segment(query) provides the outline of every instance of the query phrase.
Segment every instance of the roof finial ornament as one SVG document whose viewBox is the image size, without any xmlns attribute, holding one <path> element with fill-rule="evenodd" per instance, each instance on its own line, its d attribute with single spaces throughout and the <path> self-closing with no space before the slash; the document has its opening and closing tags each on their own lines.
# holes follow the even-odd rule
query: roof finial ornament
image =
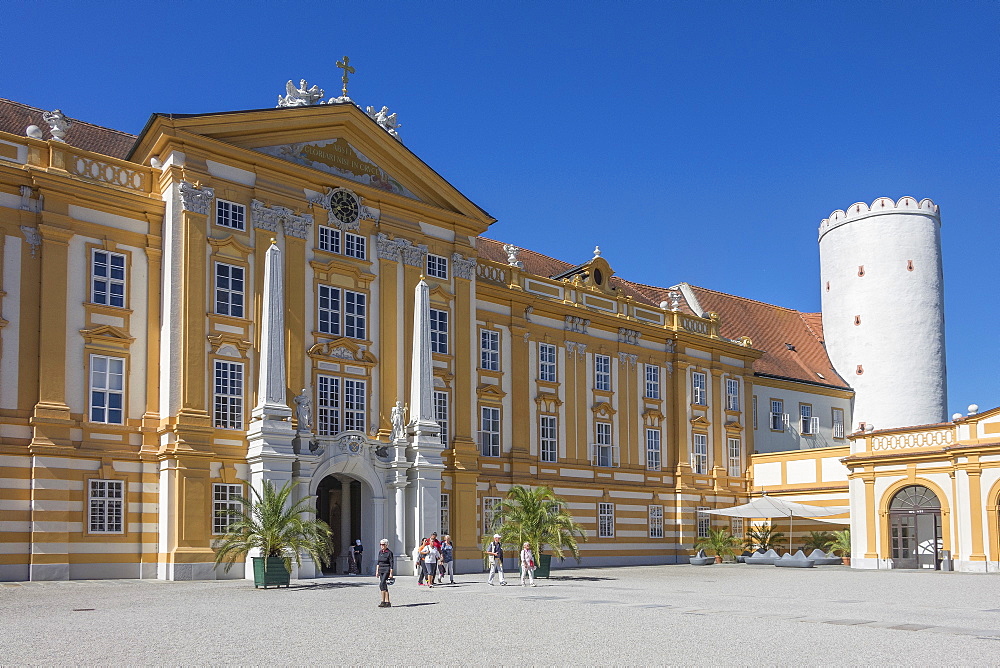
<svg viewBox="0 0 1000 668">
<path fill-rule="evenodd" d="M 337 67 L 343 70 L 342 83 L 342 94 L 341 98 L 338 98 L 338 101 L 350 101 L 347 87 L 349 74 L 355 74 L 355 68 L 349 65 L 350 60 L 348 56 L 345 55 L 342 60 L 336 62 L 336 67 Z"/>
<path fill-rule="evenodd" d="M 595 246 L 594 253 L 594 257 L 595 259 L 599 257 L 601 257 L 601 251 L 599 246 Z"/>
<path fill-rule="evenodd" d="M 73 123 L 58 109 L 52 111 L 43 113 L 43 119 L 50 127 L 50 131 L 52 135 L 52 140 L 65 143 L 65 137 L 68 129 Z"/>
<path fill-rule="evenodd" d="M 503 249 L 507 254 L 507 262 L 509 266 L 520 268 L 523 268 L 523 263 L 518 260 L 518 254 L 521 249 L 511 244 L 504 244 Z"/>
<path fill-rule="evenodd" d="M 389 114 L 389 110 L 387 106 L 382 106 L 381 110 L 376 112 L 374 106 L 367 106 L 366 113 L 372 119 L 389 134 L 400 141 L 398 130 L 401 126 L 397 120 L 397 113 Z"/>
</svg>

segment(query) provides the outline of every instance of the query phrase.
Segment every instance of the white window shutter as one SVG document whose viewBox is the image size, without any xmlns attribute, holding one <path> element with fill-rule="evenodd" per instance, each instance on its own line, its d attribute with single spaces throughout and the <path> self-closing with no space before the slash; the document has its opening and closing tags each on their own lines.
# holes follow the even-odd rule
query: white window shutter
<svg viewBox="0 0 1000 668">
<path fill-rule="evenodd" d="M 790 418 L 788 413 L 784 413 L 786 414 L 783 414 L 783 423 L 784 427 L 788 427 L 789 425 Z"/>
<path fill-rule="evenodd" d="M 815 416 L 810 418 L 810 433 L 817 434 L 819 430 L 819 417 Z"/>
</svg>

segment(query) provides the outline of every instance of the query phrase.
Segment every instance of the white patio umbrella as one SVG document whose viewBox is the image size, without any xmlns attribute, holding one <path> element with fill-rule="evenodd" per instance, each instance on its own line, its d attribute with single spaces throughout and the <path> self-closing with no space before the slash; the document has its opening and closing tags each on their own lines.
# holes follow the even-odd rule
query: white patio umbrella
<svg viewBox="0 0 1000 668">
<path fill-rule="evenodd" d="M 816 518 L 832 516 L 850 512 L 850 507 L 832 506 L 813 506 L 787 501 L 780 498 L 763 495 L 762 497 L 755 499 L 748 503 L 733 507 L 706 511 L 709 514 L 749 518 L 764 518 L 787 517 L 790 521 L 789 541 L 792 537 L 794 517 Z"/>
</svg>

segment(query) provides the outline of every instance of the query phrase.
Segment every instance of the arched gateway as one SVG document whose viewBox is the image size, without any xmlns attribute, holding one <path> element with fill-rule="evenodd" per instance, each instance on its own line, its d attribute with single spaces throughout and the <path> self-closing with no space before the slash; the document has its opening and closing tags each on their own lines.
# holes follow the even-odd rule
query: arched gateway
<svg viewBox="0 0 1000 668">
<path fill-rule="evenodd" d="M 362 564 L 363 572 L 370 572 L 374 553 L 380 539 L 386 535 L 391 518 L 387 518 L 386 473 L 389 467 L 388 449 L 384 443 L 370 439 L 360 432 L 348 430 L 333 437 L 316 440 L 315 459 L 308 465 L 299 468 L 300 480 L 307 484 L 309 493 L 315 497 L 317 516 L 329 524 L 333 532 L 334 548 L 333 563 L 323 572 L 332 573 L 346 573 L 348 564 L 347 557 L 349 546 L 354 540 L 361 539 L 366 551 Z"/>
<path fill-rule="evenodd" d="M 899 490 L 894 496 L 889 507 L 890 546 L 893 568 L 914 569 L 918 568 L 940 569 L 939 553 L 942 547 L 941 534 L 941 504 L 937 496 L 929 488 L 919 485 L 910 485 Z"/>
</svg>

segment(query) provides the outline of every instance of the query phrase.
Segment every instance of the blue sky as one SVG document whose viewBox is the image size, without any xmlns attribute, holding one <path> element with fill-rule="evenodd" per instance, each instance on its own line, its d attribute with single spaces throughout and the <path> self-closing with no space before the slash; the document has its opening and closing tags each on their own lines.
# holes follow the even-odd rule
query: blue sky
<svg viewBox="0 0 1000 668">
<path fill-rule="evenodd" d="M 271 106 L 287 80 L 305 78 L 333 95 L 340 88 L 336 60 L 347 54 L 357 69 L 349 90 L 353 100 L 398 111 L 406 145 L 498 220 L 489 235 L 569 261 L 586 261 L 597 244 L 621 276 L 641 282 L 666 286 L 682 281 L 806 311 L 820 310 L 816 227 L 831 211 L 881 196 L 931 198 L 941 206 L 949 376 L 949 414 L 976 402 L 983 408 L 1000 405 L 1000 282 L 998 278 L 1000 167 L 1000 2 L 563 2 L 527 3 L 225 2 L 7 2 L 4 6 L 4 40 L 0 95 L 110 127 L 138 133 L 152 112 L 195 113 Z"/>
</svg>

